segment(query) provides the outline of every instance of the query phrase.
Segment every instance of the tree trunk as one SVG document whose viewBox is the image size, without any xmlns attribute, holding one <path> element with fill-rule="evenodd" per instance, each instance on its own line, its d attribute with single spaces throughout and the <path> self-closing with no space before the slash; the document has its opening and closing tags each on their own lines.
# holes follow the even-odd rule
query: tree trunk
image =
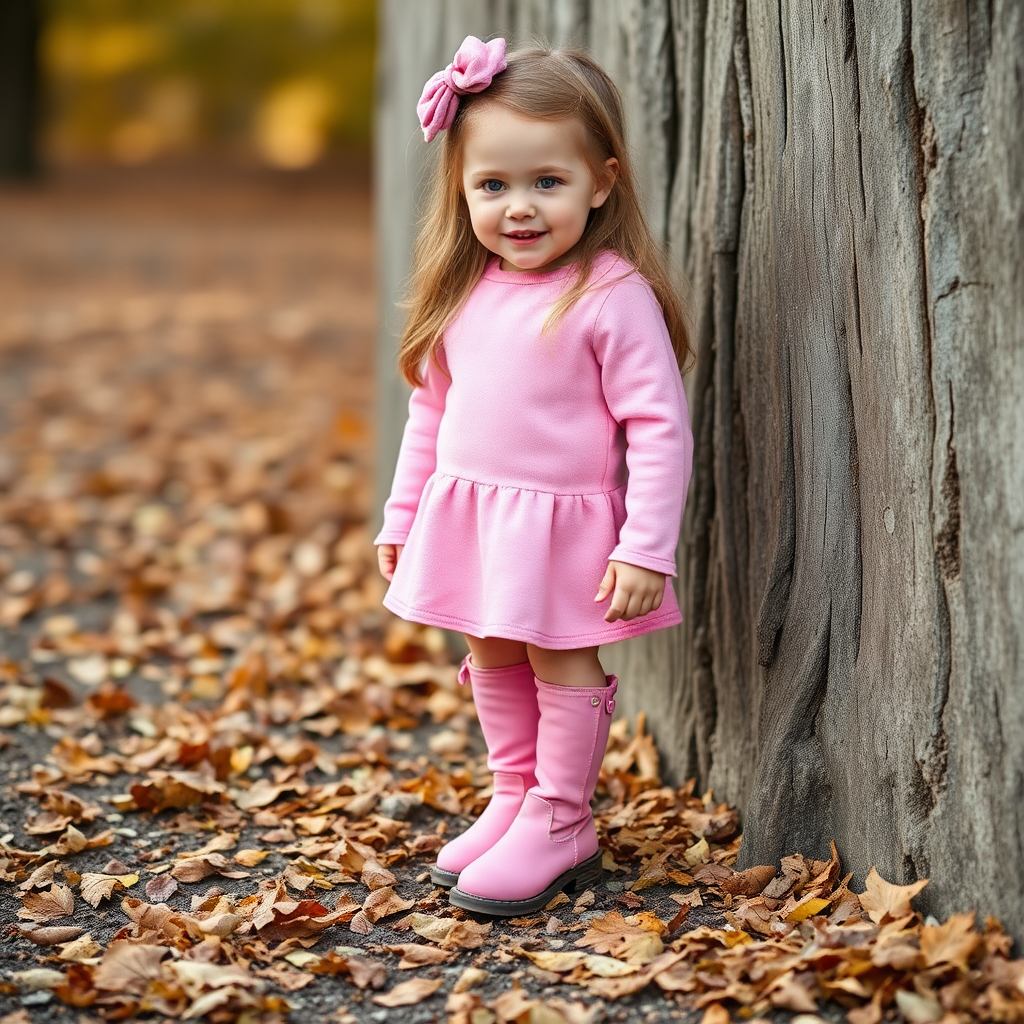
<svg viewBox="0 0 1024 1024">
<path fill-rule="evenodd" d="M 381 382 L 394 380 L 393 299 L 408 266 L 414 181 L 422 158 L 413 109 L 423 80 L 446 63 L 466 33 L 585 42 L 623 88 L 649 215 L 690 282 L 697 363 L 687 382 L 696 441 L 695 467 L 680 546 L 679 590 L 686 624 L 608 650 L 627 714 L 645 709 L 672 777 L 693 776 L 744 811 L 743 862 L 771 862 L 790 851 L 822 856 L 834 838 L 846 867 L 862 880 L 873 864 L 895 883 L 931 876 L 920 905 L 937 915 L 971 907 L 1000 916 L 1018 939 L 1024 938 L 1024 342 L 1024 6 L 1011 0 L 969 5 L 917 0 L 881 5 L 855 0 L 639 0 L 466 2 L 385 0 L 379 164 L 385 321 Z M 382 403 L 381 493 L 387 490 L 405 404 L 393 389 Z"/>
<path fill-rule="evenodd" d="M 39 93 L 39 73 L 38 46 L 41 18 L 38 0 L 0 0 L 0 178 L 20 179 L 33 177 L 38 171 L 37 132 Z"/>
</svg>

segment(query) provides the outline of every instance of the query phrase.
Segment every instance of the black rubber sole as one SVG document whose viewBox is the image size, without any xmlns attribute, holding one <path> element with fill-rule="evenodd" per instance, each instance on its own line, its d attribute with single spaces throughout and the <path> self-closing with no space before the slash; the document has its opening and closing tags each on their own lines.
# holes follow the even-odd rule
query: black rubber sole
<svg viewBox="0 0 1024 1024">
<path fill-rule="evenodd" d="M 430 869 L 430 877 L 433 884 L 443 888 L 449 889 L 456 886 L 460 874 L 446 871 L 435 866 Z"/>
<path fill-rule="evenodd" d="M 536 896 L 517 901 L 502 901 L 487 899 L 463 892 L 456 886 L 449 891 L 449 902 L 454 906 L 490 916 L 513 917 L 523 916 L 541 909 L 560 892 L 582 892 L 600 882 L 603 875 L 602 854 L 599 850 L 588 860 L 564 873 L 542 892 Z"/>
</svg>

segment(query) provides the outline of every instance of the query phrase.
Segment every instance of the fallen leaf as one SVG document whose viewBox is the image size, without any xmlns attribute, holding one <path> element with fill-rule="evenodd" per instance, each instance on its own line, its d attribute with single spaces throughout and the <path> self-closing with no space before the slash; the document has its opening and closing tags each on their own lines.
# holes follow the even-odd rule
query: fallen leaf
<svg viewBox="0 0 1024 1024">
<path fill-rule="evenodd" d="M 93 959 L 102 951 L 100 946 L 88 933 L 61 946 L 58 955 L 59 960 L 67 962 L 80 962 Z"/>
<path fill-rule="evenodd" d="M 392 888 L 382 888 L 371 892 L 365 901 L 362 908 L 363 913 L 370 922 L 374 923 L 384 917 L 408 910 L 415 905 L 415 901 L 411 899 L 402 899 Z"/>
<path fill-rule="evenodd" d="M 162 874 L 148 881 L 145 887 L 145 891 L 148 898 L 160 903 L 166 902 L 178 889 L 178 882 L 171 874 Z"/>
<path fill-rule="evenodd" d="M 455 956 L 451 951 L 443 950 L 435 946 L 411 943 L 407 944 L 385 946 L 384 949 L 400 957 L 399 969 L 412 969 L 426 965 L 433 965 L 448 962 Z"/>
<path fill-rule="evenodd" d="M 893 885 L 881 877 L 873 866 L 867 878 L 865 892 L 860 895 L 860 903 L 873 922 L 882 923 L 886 918 L 894 920 L 905 917 L 913 913 L 910 903 L 911 898 L 918 894 L 928 883 L 928 879 L 923 879 L 906 886 Z"/>
<path fill-rule="evenodd" d="M 76 926 L 52 926 L 36 928 L 23 927 L 18 930 L 22 935 L 37 945 L 55 945 L 69 942 L 81 935 L 84 929 Z"/>
<path fill-rule="evenodd" d="M 47 968 L 31 968 L 11 973 L 11 977 L 20 988 L 29 991 L 51 990 L 56 988 L 64 982 L 64 974 L 59 971 Z"/>
<path fill-rule="evenodd" d="M 914 992 L 900 989 L 895 992 L 895 1001 L 902 1015 L 911 1024 L 928 1024 L 939 1021 L 944 1017 L 944 1010 L 935 998 L 931 998 Z"/>
<path fill-rule="evenodd" d="M 93 982 L 97 988 L 115 992 L 126 992 L 141 994 L 151 982 L 161 976 L 160 964 L 170 951 L 166 947 L 118 941 L 109 946 L 93 976 Z"/>
<path fill-rule="evenodd" d="M 412 978 L 407 981 L 399 983 L 393 989 L 375 996 L 371 999 L 375 1004 L 387 1007 L 398 1007 L 418 1004 L 433 995 L 443 985 L 443 979 Z"/>
<path fill-rule="evenodd" d="M 233 859 L 244 866 L 251 867 L 257 866 L 260 863 L 268 856 L 271 851 L 255 849 L 248 849 L 240 850 L 235 854 Z"/>
<path fill-rule="evenodd" d="M 964 972 L 968 971 L 971 958 L 982 942 L 982 936 L 974 930 L 974 913 L 952 915 L 947 921 L 937 926 L 925 925 L 921 931 L 920 946 L 923 955 L 925 966 L 930 968 L 942 964 L 950 964 Z"/>
<path fill-rule="evenodd" d="M 37 893 L 28 891 L 23 898 L 23 906 L 18 912 L 18 918 L 40 922 L 48 922 L 74 913 L 74 897 L 70 888 L 62 884 L 53 884 L 49 890 Z"/>
<path fill-rule="evenodd" d="M 760 865 L 736 873 L 721 881 L 720 886 L 724 891 L 736 895 L 752 896 L 760 894 L 765 887 L 772 879 L 775 873 L 774 866 Z"/>
</svg>

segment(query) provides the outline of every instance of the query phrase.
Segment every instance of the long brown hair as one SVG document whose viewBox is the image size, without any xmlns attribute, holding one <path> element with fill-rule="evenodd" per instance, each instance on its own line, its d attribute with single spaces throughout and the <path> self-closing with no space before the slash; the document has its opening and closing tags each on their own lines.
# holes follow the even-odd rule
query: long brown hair
<svg viewBox="0 0 1024 1024">
<path fill-rule="evenodd" d="M 461 97 L 456 117 L 444 137 L 440 163 L 429 191 L 414 252 L 409 297 L 403 304 L 410 311 L 399 352 L 399 368 L 412 385 L 422 385 L 420 370 L 426 356 L 436 359 L 443 333 L 482 274 L 490 254 L 474 235 L 463 191 L 462 151 L 471 111 L 481 104 L 500 104 L 521 116 L 548 121 L 577 120 L 589 141 L 584 155 L 595 181 L 606 180 L 608 158 L 618 160 L 618 176 L 605 204 L 591 211 L 585 232 L 576 247 L 576 279 L 552 310 L 548 323 L 556 323 L 587 290 L 596 257 L 606 249 L 617 253 L 649 282 L 662 308 L 679 366 L 684 369 L 691 360 L 692 350 L 680 300 L 673 285 L 664 248 L 653 236 L 643 214 L 627 152 L 621 95 L 602 68 L 582 49 L 536 47 L 509 53 L 506 67 L 482 93 Z"/>
</svg>

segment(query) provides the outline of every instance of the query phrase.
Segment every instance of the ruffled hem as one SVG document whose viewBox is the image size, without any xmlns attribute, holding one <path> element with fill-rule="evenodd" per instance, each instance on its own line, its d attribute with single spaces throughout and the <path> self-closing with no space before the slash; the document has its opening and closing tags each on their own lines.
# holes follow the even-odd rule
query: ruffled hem
<svg viewBox="0 0 1024 1024">
<path fill-rule="evenodd" d="M 626 622 L 606 623 L 606 629 L 597 632 L 572 636 L 551 636 L 508 623 L 480 623 L 428 610 L 408 607 L 388 592 L 383 602 L 386 607 L 400 617 L 409 621 L 465 633 L 477 637 L 497 637 L 534 644 L 545 649 L 577 649 L 609 644 L 680 624 L 684 620 L 675 603 L 667 613 L 663 611 L 665 601 L 660 611 Z M 606 603 L 601 605 L 602 611 L 608 607 Z"/>
<path fill-rule="evenodd" d="M 625 485 L 612 491 L 583 494 L 561 494 L 479 482 L 435 472 L 426 483 L 416 515 L 384 603 L 391 611 L 412 621 L 454 629 L 477 636 L 500 636 L 559 650 L 605 644 L 680 623 L 681 619 L 674 590 L 668 578 L 660 610 L 629 622 L 604 622 L 610 598 L 599 604 L 594 599 L 625 518 Z"/>
</svg>

